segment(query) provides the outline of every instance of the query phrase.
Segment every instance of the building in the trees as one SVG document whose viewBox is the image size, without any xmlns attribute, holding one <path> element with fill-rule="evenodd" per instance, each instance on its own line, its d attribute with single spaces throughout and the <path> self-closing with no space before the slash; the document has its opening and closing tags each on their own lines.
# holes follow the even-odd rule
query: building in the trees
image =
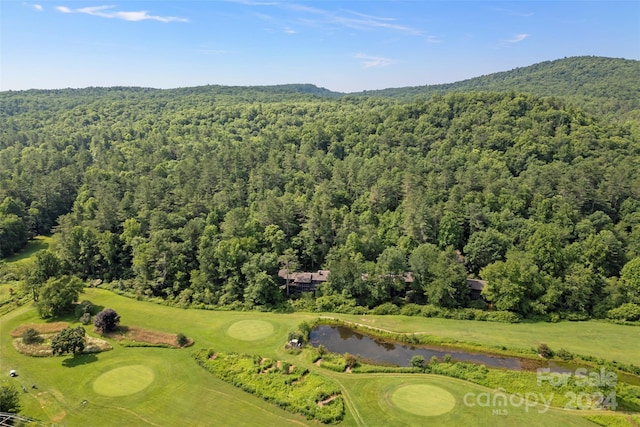
<svg viewBox="0 0 640 427">
<path fill-rule="evenodd" d="M 466 280 L 470 290 L 470 298 L 473 300 L 477 300 L 482 299 L 482 291 L 486 285 L 486 281 L 482 280 L 467 278 Z"/>
<path fill-rule="evenodd" d="M 279 270 L 278 276 L 286 281 L 290 290 L 302 292 L 307 292 L 314 291 L 321 284 L 328 280 L 329 272 L 328 270 L 319 270 L 316 272 L 290 272 L 285 269 Z"/>
</svg>

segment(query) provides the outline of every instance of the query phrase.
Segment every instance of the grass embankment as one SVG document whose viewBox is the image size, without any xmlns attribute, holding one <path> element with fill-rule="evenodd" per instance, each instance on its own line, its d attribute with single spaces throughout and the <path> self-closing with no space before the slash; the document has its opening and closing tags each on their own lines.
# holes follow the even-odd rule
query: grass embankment
<svg viewBox="0 0 640 427">
<path fill-rule="evenodd" d="M 48 236 L 37 236 L 28 242 L 26 247 L 19 253 L 6 258 L 4 261 L 8 264 L 21 265 L 21 264 L 30 262 L 31 258 L 36 252 L 40 250 L 44 250 L 48 249 L 53 242 L 52 237 Z"/>
<path fill-rule="evenodd" d="M 283 410 L 204 372 L 191 358 L 192 351 L 213 348 L 222 353 L 246 353 L 289 363 L 333 379 L 340 386 L 347 411 L 340 426 L 419 425 L 527 425 L 594 426 L 584 417 L 595 415 L 608 418 L 608 413 L 570 412 L 552 409 L 542 413 L 523 405 L 508 407 L 506 413 L 493 412 L 496 408 L 465 404 L 464 395 L 486 393 L 491 400 L 498 391 L 451 378 L 421 374 L 346 374 L 321 369 L 312 364 L 306 351 L 296 356 L 284 349 L 288 332 L 296 329 L 301 322 L 314 320 L 318 315 L 304 313 L 282 314 L 247 312 L 219 312 L 179 309 L 125 298 L 104 290 L 91 288 L 80 297 L 100 306 L 115 308 L 125 324 L 172 334 L 180 332 L 196 341 L 190 349 L 134 348 L 115 345 L 112 351 L 75 357 L 35 358 L 19 354 L 13 347 L 10 331 L 23 324 L 44 323 L 31 306 L 21 307 L 2 317 L 0 324 L 0 373 L 15 368 L 20 376 L 6 380 L 28 386 L 28 393 L 21 394 L 23 413 L 33 418 L 70 426 L 152 425 L 159 426 L 223 425 L 252 426 L 318 425 L 298 415 Z M 345 320 L 366 324 L 395 332 L 424 333 L 458 340 L 518 347 L 535 347 L 541 340 L 554 348 L 563 347 L 569 351 L 608 358 L 608 354 L 627 363 L 633 363 L 640 350 L 636 327 L 594 322 L 507 325 L 482 322 L 390 316 L 363 316 L 331 315 Z M 401 391 L 394 396 L 397 388 L 407 385 L 440 387 L 455 397 L 456 405 L 450 412 L 428 416 L 411 413 Z M 112 396 L 104 383 L 116 384 L 128 377 L 127 372 L 137 371 L 143 365 L 153 372 L 143 372 L 123 388 L 134 393 L 124 396 Z M 60 320 L 77 326 L 72 318 Z M 624 343 L 627 352 L 615 350 Z M 36 391 L 29 388 L 30 384 L 38 384 Z"/>
<path fill-rule="evenodd" d="M 37 251 L 49 248 L 53 243 L 53 238 L 45 236 L 37 236 L 27 244 L 26 248 L 18 254 L 12 256 L 4 259 L 0 259 L 0 316 L 29 301 L 31 295 L 23 295 L 19 291 L 23 283 L 18 279 L 27 273 L 32 262 L 34 255 Z"/>
</svg>

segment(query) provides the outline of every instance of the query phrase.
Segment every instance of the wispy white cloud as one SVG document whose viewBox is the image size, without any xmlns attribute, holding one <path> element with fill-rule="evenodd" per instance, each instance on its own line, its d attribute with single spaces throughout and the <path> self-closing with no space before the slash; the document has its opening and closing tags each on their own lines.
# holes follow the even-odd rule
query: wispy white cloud
<svg viewBox="0 0 640 427">
<path fill-rule="evenodd" d="M 285 33 L 291 35 L 296 34 L 297 32 L 297 31 L 289 27 L 285 27 L 284 30 Z"/>
<path fill-rule="evenodd" d="M 30 4 L 29 6 L 33 8 L 35 10 L 39 12 L 43 11 L 44 9 L 42 5 L 38 4 Z"/>
<path fill-rule="evenodd" d="M 148 11 L 125 11 L 113 10 L 117 6 L 106 5 L 72 9 L 65 6 L 60 6 L 56 7 L 56 10 L 63 13 L 79 13 L 106 18 L 137 22 L 147 20 L 152 20 L 166 23 L 173 22 L 188 22 L 187 18 L 168 16 L 151 15 Z"/>
<path fill-rule="evenodd" d="M 514 36 L 511 39 L 505 40 L 507 43 L 518 43 L 524 40 L 529 37 L 529 34 L 518 34 Z"/>
<path fill-rule="evenodd" d="M 371 56 L 363 53 L 359 53 L 355 55 L 355 58 L 360 60 L 363 65 L 364 69 L 371 68 L 380 68 L 388 66 L 393 64 L 394 62 L 392 59 L 388 58 Z"/>
<path fill-rule="evenodd" d="M 250 6 L 272 6 L 299 13 L 300 15 L 296 17 L 299 23 L 303 23 L 307 25 L 319 27 L 334 26 L 338 25 L 347 28 L 359 30 L 373 30 L 377 29 L 404 33 L 417 36 L 422 36 L 424 32 L 419 29 L 401 24 L 396 19 L 391 17 L 375 16 L 344 9 L 333 11 L 299 3 L 279 2 L 263 2 L 251 0 L 227 0 L 240 4 Z"/>
<path fill-rule="evenodd" d="M 426 39 L 427 43 L 434 44 L 439 44 L 443 42 L 444 41 L 435 36 L 428 36 Z"/>
</svg>

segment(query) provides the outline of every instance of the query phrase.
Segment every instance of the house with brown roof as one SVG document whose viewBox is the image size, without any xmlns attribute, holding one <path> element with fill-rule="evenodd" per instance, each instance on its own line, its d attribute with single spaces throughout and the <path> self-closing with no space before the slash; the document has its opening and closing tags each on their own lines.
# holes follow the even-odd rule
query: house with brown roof
<svg viewBox="0 0 640 427">
<path fill-rule="evenodd" d="M 314 291 L 321 284 L 327 281 L 329 276 L 329 270 L 319 270 L 316 272 L 290 272 L 285 269 L 281 269 L 278 273 L 279 277 L 285 280 L 288 291 L 291 290 L 302 292 L 307 292 Z"/>
<path fill-rule="evenodd" d="M 467 278 L 466 280 L 470 290 L 470 298 L 473 300 L 477 300 L 482 299 L 482 294 L 481 296 L 482 291 L 486 285 L 486 281 L 477 279 Z"/>
</svg>

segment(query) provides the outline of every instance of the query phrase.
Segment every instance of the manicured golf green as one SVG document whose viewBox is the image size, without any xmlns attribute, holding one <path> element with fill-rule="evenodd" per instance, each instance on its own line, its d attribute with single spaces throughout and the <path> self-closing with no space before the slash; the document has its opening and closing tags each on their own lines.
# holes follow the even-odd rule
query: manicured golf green
<svg viewBox="0 0 640 427">
<path fill-rule="evenodd" d="M 28 392 L 20 395 L 24 415 L 51 423 L 70 426 L 111 426 L 115 425 L 168 426 L 218 425 L 279 427 L 317 425 L 301 416 L 287 412 L 220 380 L 195 364 L 190 355 L 194 349 L 211 348 L 217 351 L 253 354 L 305 367 L 321 375 L 329 376 L 340 384 L 348 411 L 340 427 L 363 426 L 468 425 L 535 425 L 582 426 L 593 425 L 581 414 L 552 409 L 543 414 L 523 406 L 509 408 L 506 414 L 489 408 L 464 404 L 466 393 L 493 393 L 493 391 L 464 381 L 431 375 L 337 373 L 319 368 L 311 363 L 307 354 L 289 354 L 284 347 L 288 336 L 301 322 L 316 319 L 318 314 L 301 313 L 279 314 L 274 313 L 211 311 L 175 308 L 126 298 L 102 289 L 88 288 L 81 297 L 102 307 L 115 309 L 121 317 L 121 324 L 170 333 L 182 333 L 196 341 L 193 347 L 181 349 L 125 347 L 112 340 L 113 350 L 90 355 L 35 358 L 20 354 L 13 347 L 10 331 L 22 324 L 42 322 L 33 306 L 23 306 L 0 317 L 0 374 L 15 368 L 20 376 L 6 379 L 18 387 L 26 384 Z M 596 322 L 510 325 L 394 316 L 354 316 L 332 315 L 347 320 L 355 320 L 389 330 L 437 331 L 439 335 L 461 337 L 463 329 L 477 337 L 481 335 L 489 342 L 493 333 L 495 340 L 514 346 L 526 346 L 541 339 L 540 331 L 546 331 L 552 336 L 566 335 L 562 345 L 569 350 L 591 336 L 584 325 L 594 325 L 591 343 L 602 340 L 593 350 L 616 346 L 620 339 L 629 349 L 629 359 L 640 352 L 637 337 L 637 328 Z M 75 327 L 79 325 L 73 318 L 63 319 Z M 87 333 L 93 335 L 92 328 L 87 326 Z M 518 332 L 510 332 L 513 325 Z"/>
<path fill-rule="evenodd" d="M 490 426 L 494 427 L 505 426 L 593 426 L 590 422 L 581 417 L 554 409 L 545 410 L 544 406 L 506 405 L 499 406 L 491 404 L 494 391 L 489 389 L 456 379 L 431 375 L 415 375 L 360 374 L 356 375 L 344 375 L 339 379 L 346 391 L 345 396 L 356 422 L 360 426 Z M 430 404 L 429 399 L 437 399 L 432 408 L 440 408 L 441 413 L 432 413 L 422 407 Z M 443 403 L 435 392 L 442 389 L 449 397 Z"/>
<path fill-rule="evenodd" d="M 149 367 L 142 365 L 130 365 L 113 369 L 99 376 L 93 383 L 93 390 L 100 395 L 117 397 L 130 395 L 139 392 L 147 387 L 153 382 L 155 375 L 154 371 Z"/>
<path fill-rule="evenodd" d="M 394 391 L 391 396 L 391 402 L 398 408 L 419 416 L 432 416 L 441 415 L 451 411 L 456 405 L 456 400 L 454 396 L 443 388 L 425 384 L 415 384 L 411 385 L 405 385 L 401 386 Z"/>
<path fill-rule="evenodd" d="M 234 338 L 245 341 L 256 341 L 268 337 L 273 334 L 274 330 L 273 325 L 269 322 L 262 320 L 244 320 L 233 323 L 227 330 L 227 334 Z"/>
</svg>

